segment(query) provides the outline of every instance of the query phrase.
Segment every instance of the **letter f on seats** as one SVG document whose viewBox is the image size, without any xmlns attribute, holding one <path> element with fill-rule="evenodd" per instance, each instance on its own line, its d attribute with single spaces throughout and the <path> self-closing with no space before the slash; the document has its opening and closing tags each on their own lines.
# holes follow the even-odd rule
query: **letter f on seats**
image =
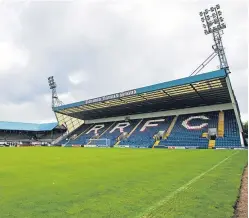
<svg viewBox="0 0 249 218">
<path fill-rule="evenodd" d="M 144 125 L 140 130 L 142 132 L 148 127 L 154 127 L 158 126 L 158 123 L 156 122 L 163 122 L 166 120 L 164 119 L 159 119 L 155 120 L 151 120 L 147 121 Z"/>
</svg>

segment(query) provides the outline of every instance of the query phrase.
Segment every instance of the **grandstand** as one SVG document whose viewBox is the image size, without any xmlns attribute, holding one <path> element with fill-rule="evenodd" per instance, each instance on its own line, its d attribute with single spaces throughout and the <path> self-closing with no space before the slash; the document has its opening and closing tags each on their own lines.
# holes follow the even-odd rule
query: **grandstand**
<svg viewBox="0 0 249 218">
<path fill-rule="evenodd" d="M 221 39 L 224 27 L 217 17 L 221 15 L 220 6 L 216 5 L 199 13 L 206 34 L 213 33 L 214 42 L 212 55 L 187 77 L 112 94 L 68 104 L 64 104 L 58 97 L 53 76 L 48 77 L 49 86 L 52 92 L 52 109 L 58 122 L 40 124 L 0 121 L 0 146 L 0 150 L 1 168 L 0 172 L 1 184 L 1 218 L 8 217 L 113 217 L 134 217 L 138 218 L 169 217 L 247 217 L 244 209 L 248 210 L 247 199 L 247 179 L 248 166 L 247 142 L 244 136 L 239 107 L 230 80 L 230 73 Z M 198 74 L 216 55 L 219 56 L 220 70 Z M 76 84 L 82 64 L 75 67 L 76 76 L 68 79 L 79 88 L 82 83 Z M 41 71 L 48 69 L 69 70 L 63 65 L 59 68 L 43 67 Z M 74 10 L 74 4 L 67 13 L 67 18 Z M 72 23 L 72 19 L 62 19 L 68 24 Z M 107 5 L 103 5 L 105 10 L 111 8 Z M 164 72 L 168 78 L 171 72 Z M 35 107 L 39 113 L 42 107 Z M 40 93 L 40 83 L 37 92 Z M 225 149 L 220 152 L 215 149 Z M 175 39 L 172 43 L 179 43 Z M 204 149 L 194 151 L 190 149 Z M 103 86 L 106 82 L 100 81 Z M 51 9 L 46 6 L 46 11 Z"/>
<path fill-rule="evenodd" d="M 220 6 L 216 5 L 199 13 L 203 25 L 205 35 L 212 34 L 214 42 L 212 46 L 213 52 L 189 77 L 184 78 L 126 91 L 69 104 L 62 104 L 57 95 L 56 84 L 52 75 L 48 79 L 49 86 L 52 91 L 52 108 L 57 119 L 57 123 L 40 125 L 34 124 L 0 123 L 0 141 L 4 142 L 11 141 L 18 141 L 28 143 L 33 141 L 48 142 L 54 145 L 91 147 L 125 147 L 148 148 L 208 148 L 212 149 L 245 147 L 245 142 L 238 104 L 229 77 L 230 72 L 221 38 L 226 27 L 221 16 Z M 219 56 L 220 69 L 215 71 L 197 75 L 215 56 Z M 205 15 L 211 12 L 210 16 Z"/>
<path fill-rule="evenodd" d="M 0 145 L 14 146 L 21 145 L 50 145 L 52 142 L 54 140 L 65 134 L 66 130 L 67 129 L 63 126 L 58 126 L 58 122 L 51 123 L 47 123 L 39 124 L 31 123 L 11 122 L 7 122 L 1 121 L 0 124 Z"/>
<path fill-rule="evenodd" d="M 66 135 L 57 140 L 55 144 L 60 144 L 64 146 L 103 147 L 169 148 L 173 149 L 198 148 L 236 148 L 244 146 L 244 141 L 239 109 L 230 81 L 229 75 L 225 69 L 220 70 L 153 85 L 123 92 L 117 93 L 88 100 L 59 106 L 53 108 L 59 124 L 69 127 Z"/>
</svg>

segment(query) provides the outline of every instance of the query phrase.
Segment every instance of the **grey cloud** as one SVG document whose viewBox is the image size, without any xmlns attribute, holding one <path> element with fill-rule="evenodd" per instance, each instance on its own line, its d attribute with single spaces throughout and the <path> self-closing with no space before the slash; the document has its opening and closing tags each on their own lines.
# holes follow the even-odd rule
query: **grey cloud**
<svg viewBox="0 0 249 218">
<path fill-rule="evenodd" d="M 84 3 L 74 2 L 34 2 L 24 7 L 19 11 L 18 30 L 13 41 L 18 47 L 23 47 L 29 51 L 29 64 L 23 68 L 12 68 L 7 72 L 0 74 L 0 92 L 5 94 L 0 96 L 0 111 L 6 120 L 13 120 L 13 114 L 25 105 L 29 105 L 28 109 L 21 109 L 23 113 L 19 120 L 46 120 L 54 118 L 50 108 L 50 103 L 44 99 L 44 95 L 50 95 L 47 83 L 47 76 L 54 75 L 58 86 L 59 94 L 70 93 L 70 98 L 65 103 L 82 100 L 161 82 L 188 76 L 211 52 L 212 38 L 204 35 L 198 15 L 199 10 L 217 2 L 211 1 L 200 2 L 170 3 L 163 1 L 120 1 L 116 3 L 105 1 L 85 1 Z M 237 78 L 247 79 L 247 38 L 244 32 L 248 27 L 244 24 L 247 14 L 246 1 L 231 1 L 223 5 L 224 15 L 229 27 L 225 31 L 224 42 L 232 72 L 232 82 L 243 114 L 247 114 L 247 95 L 244 91 L 248 86 L 247 82 L 242 82 Z M 87 75 L 87 79 L 76 85 L 69 82 L 69 75 L 77 71 L 84 71 Z M 218 64 L 216 59 L 203 71 L 215 70 Z M 36 109 L 38 114 L 36 119 L 34 115 Z M 16 109 L 9 110 L 10 107 L 16 107 Z"/>
</svg>

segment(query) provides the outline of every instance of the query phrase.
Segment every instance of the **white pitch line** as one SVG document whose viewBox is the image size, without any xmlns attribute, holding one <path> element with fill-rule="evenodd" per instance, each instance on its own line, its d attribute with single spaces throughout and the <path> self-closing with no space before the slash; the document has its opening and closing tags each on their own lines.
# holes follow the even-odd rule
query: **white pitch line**
<svg viewBox="0 0 249 218">
<path fill-rule="evenodd" d="M 235 152 L 233 154 L 219 162 L 219 163 L 215 165 L 208 170 L 202 173 L 191 180 L 179 188 L 175 190 L 175 191 L 171 193 L 161 200 L 157 202 L 157 203 L 150 207 L 144 212 L 138 216 L 136 217 L 141 218 L 146 218 L 148 215 L 150 213 L 156 209 L 164 204 L 177 194 L 182 191 L 205 175 L 216 168 L 223 163 L 233 156 L 239 152 L 239 151 Z"/>
</svg>

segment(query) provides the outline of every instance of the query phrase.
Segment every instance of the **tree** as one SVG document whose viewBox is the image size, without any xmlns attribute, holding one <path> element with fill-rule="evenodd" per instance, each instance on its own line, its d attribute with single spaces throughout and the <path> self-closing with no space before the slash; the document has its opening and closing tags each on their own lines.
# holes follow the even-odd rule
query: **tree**
<svg viewBox="0 0 249 218">
<path fill-rule="evenodd" d="M 248 121 L 247 121 L 243 123 L 243 133 L 245 134 L 243 134 L 245 141 L 245 146 L 248 146 Z"/>
<path fill-rule="evenodd" d="M 245 134 L 248 135 L 248 121 L 247 121 L 243 123 L 243 129 Z"/>
</svg>

